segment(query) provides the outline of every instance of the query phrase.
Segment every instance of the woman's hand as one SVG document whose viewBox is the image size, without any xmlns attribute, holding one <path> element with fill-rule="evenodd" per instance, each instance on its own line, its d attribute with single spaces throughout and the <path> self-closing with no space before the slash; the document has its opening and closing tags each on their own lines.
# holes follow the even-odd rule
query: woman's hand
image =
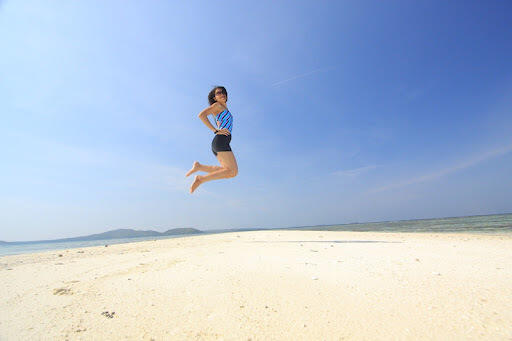
<svg viewBox="0 0 512 341">
<path fill-rule="evenodd" d="M 218 130 L 216 134 L 219 135 L 226 135 L 226 136 L 231 134 L 229 130 L 227 128 L 223 128 L 223 129 Z"/>
</svg>

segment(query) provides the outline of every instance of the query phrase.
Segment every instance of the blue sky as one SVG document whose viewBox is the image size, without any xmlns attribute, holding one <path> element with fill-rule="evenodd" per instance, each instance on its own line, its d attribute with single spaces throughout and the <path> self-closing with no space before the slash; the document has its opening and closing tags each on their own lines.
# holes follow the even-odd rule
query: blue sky
<svg viewBox="0 0 512 341">
<path fill-rule="evenodd" d="M 202 229 L 295 226 L 500 213 L 512 212 L 512 25 L 509 19 L 511 1 L 332 1 L 314 2 L 266 1 L 167 2 L 113 1 L 63 2 L 0 1 L 0 158 L 0 240 L 13 241 L 71 237 L 120 228 L 165 230 L 184 226 Z M 210 148 L 212 134 L 196 116 L 207 104 L 207 93 L 217 83 L 229 89 L 229 107 L 234 116 L 232 147 L 240 165 L 238 178 L 205 183 L 191 196 L 187 191 L 192 179 L 183 177 L 195 159 L 206 164 L 217 164 Z"/>
</svg>

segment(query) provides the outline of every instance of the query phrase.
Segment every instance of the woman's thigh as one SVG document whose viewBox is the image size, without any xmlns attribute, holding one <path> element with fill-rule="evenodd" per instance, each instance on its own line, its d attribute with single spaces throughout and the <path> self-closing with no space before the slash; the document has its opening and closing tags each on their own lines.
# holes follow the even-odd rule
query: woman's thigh
<svg viewBox="0 0 512 341">
<path fill-rule="evenodd" d="M 227 168 L 233 170 L 237 175 L 238 171 L 238 168 L 235 156 L 234 156 L 233 152 L 229 151 L 219 151 L 217 155 L 217 158 L 222 167 Z"/>
</svg>

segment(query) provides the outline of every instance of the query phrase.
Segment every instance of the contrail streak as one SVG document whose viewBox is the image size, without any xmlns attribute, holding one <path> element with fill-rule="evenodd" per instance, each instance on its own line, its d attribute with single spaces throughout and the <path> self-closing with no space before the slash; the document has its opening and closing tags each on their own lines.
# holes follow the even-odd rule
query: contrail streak
<svg viewBox="0 0 512 341">
<path fill-rule="evenodd" d="M 274 87 L 290 81 L 305 77 L 319 72 L 326 71 L 333 68 L 320 68 L 322 69 L 317 69 L 306 73 L 297 75 L 293 77 L 280 81 L 277 82 L 272 84 L 271 86 Z"/>
</svg>

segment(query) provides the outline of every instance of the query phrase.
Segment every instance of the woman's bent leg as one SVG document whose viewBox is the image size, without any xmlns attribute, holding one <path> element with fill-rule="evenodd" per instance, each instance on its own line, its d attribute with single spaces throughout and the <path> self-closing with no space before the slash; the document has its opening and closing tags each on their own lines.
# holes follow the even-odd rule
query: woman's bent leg
<svg viewBox="0 0 512 341">
<path fill-rule="evenodd" d="M 203 165 L 196 161 L 195 161 L 192 168 L 186 173 L 186 177 L 198 171 L 201 171 L 209 173 L 222 169 L 223 168 L 219 166 L 215 166 Z"/>
<path fill-rule="evenodd" d="M 235 177 L 238 173 L 238 168 L 236 160 L 233 153 L 230 150 L 225 152 L 218 152 L 217 158 L 221 165 L 220 169 L 212 172 L 207 175 L 203 176 L 196 176 L 190 188 L 191 193 L 201 184 L 208 181 L 220 179 L 229 178 Z"/>
<path fill-rule="evenodd" d="M 220 166 L 215 166 L 205 165 L 199 164 L 199 171 L 208 172 L 206 173 L 211 173 L 222 169 L 222 167 Z"/>
<path fill-rule="evenodd" d="M 201 176 L 201 181 L 205 182 L 213 180 L 235 177 L 238 173 L 238 168 L 236 160 L 233 152 L 230 151 L 218 152 L 217 158 L 222 168 L 205 176 Z"/>
</svg>

